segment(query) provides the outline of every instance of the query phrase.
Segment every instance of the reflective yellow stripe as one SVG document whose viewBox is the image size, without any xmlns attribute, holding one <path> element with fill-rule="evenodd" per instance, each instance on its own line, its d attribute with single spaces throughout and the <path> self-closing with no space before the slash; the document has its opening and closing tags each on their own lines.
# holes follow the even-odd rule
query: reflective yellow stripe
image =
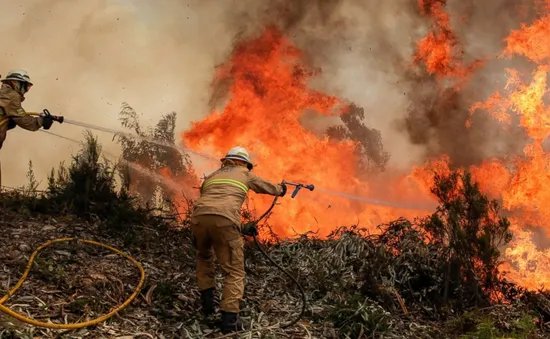
<svg viewBox="0 0 550 339">
<path fill-rule="evenodd" d="M 243 183 L 239 181 L 231 179 L 213 179 L 206 182 L 204 183 L 203 188 L 204 189 L 205 189 L 211 185 L 216 184 L 227 184 L 235 186 L 241 189 L 246 193 L 248 192 L 248 187 Z"/>
</svg>

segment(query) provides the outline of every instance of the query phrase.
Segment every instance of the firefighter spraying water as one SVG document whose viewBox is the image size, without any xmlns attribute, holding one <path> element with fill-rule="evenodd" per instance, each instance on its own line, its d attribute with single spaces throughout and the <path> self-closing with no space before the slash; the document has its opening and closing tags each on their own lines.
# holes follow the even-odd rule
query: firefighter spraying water
<svg viewBox="0 0 550 339">
<path fill-rule="evenodd" d="M 27 72 L 23 68 L 9 71 L 6 77 L 1 79 L 2 84 L 0 88 L 0 150 L 6 138 L 9 130 L 19 127 L 29 131 L 36 131 L 42 128 L 46 130 L 50 129 L 54 121 L 62 123 L 64 117 L 51 115 L 48 110 L 44 109 L 43 113 L 28 113 L 22 108 L 22 103 L 25 99 L 25 95 L 31 88 L 33 84 Z M 1 168 L 0 170 L 0 187 L 1 185 Z"/>
<path fill-rule="evenodd" d="M 242 235 L 252 236 L 262 254 L 293 281 L 300 290 L 302 297 L 301 311 L 295 319 L 280 326 L 285 327 L 291 326 L 299 320 L 305 311 L 307 302 L 304 289 L 295 278 L 271 258 L 263 249 L 256 238 L 258 234 L 257 224 L 273 210 L 278 198 L 286 195 L 288 185 L 295 187 L 290 197 L 294 199 L 301 189 L 314 190 L 315 185 L 285 181 L 275 184 L 262 179 L 251 172 L 254 167 L 247 150 L 242 147 L 233 147 L 221 160 L 223 166 L 205 178 L 200 190 L 200 197 L 194 205 L 191 217 L 191 228 L 193 235 L 193 243 L 197 250 L 196 266 L 198 286 L 201 296 L 203 314 L 208 317 L 215 312 L 214 301 L 215 288 L 214 279 L 214 254 L 225 274 L 224 286 L 219 307 L 221 314 L 220 330 L 225 333 L 246 329 L 238 317 L 240 308 L 239 303 L 243 296 L 245 275 L 244 266 L 244 244 Z M 0 91 L 1 116 L 0 125 L 0 149 L 8 131 L 18 126 L 31 131 L 48 130 L 54 122 L 70 124 L 105 132 L 122 135 L 173 148 L 183 153 L 192 152 L 210 160 L 215 158 L 207 154 L 146 138 L 125 132 L 67 119 L 63 116 L 54 116 L 45 108 L 42 113 L 32 113 L 24 111 L 21 106 L 25 93 L 33 86 L 25 70 L 11 71 L 3 81 Z M 262 194 L 267 194 L 275 197 L 270 207 L 255 221 L 242 224 L 240 211 L 249 190 Z M 105 320 L 126 306 L 139 291 L 143 282 L 143 270 L 140 264 L 128 256 L 115 249 L 108 248 L 130 259 L 141 270 L 142 278 L 136 291 L 128 301 L 110 313 L 95 320 L 83 323 L 51 326 L 28 319 L 1 305 L 5 298 L 0 303 L 0 310 L 21 320 L 39 326 L 57 328 L 76 328 L 88 326 Z M 375 200 L 348 195 L 348 198 L 371 203 Z M 320 189 L 325 193 L 342 196 L 347 194 Z M 29 266 L 19 283 L 24 281 L 31 266 Z M 67 139 L 63 136 L 44 131 L 54 136 Z M 52 241 L 70 241 L 74 239 L 59 239 Z M 49 243 L 38 248 L 36 252 L 49 245 Z M 87 242 L 95 245 L 104 246 L 98 243 Z M 33 256 L 28 264 L 32 265 Z M 84 242 L 88 240 L 78 240 Z"/>
<path fill-rule="evenodd" d="M 242 225 L 240 211 L 249 190 L 262 194 L 267 194 L 275 196 L 285 196 L 287 187 L 283 184 L 274 184 L 262 179 L 251 172 L 254 166 L 251 162 L 248 152 L 243 147 L 233 147 L 221 160 L 222 164 L 221 168 L 205 178 L 200 190 L 200 197 L 195 203 L 191 217 L 191 229 L 193 233 L 193 244 L 197 250 L 196 264 L 198 288 L 201 294 L 203 315 L 208 316 L 214 312 L 215 273 L 214 262 L 215 257 L 225 273 L 224 286 L 220 305 L 221 315 L 221 328 L 222 334 L 245 329 L 237 317 L 240 309 L 239 305 L 244 293 L 245 270 L 244 265 L 244 244 L 241 234 L 250 235 L 257 235 L 255 224 L 248 224 Z"/>
</svg>

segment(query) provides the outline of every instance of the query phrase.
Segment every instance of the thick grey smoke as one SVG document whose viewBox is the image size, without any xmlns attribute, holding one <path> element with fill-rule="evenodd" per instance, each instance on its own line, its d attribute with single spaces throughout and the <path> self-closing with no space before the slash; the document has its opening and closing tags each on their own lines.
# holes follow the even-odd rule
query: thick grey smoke
<svg viewBox="0 0 550 339">
<path fill-rule="evenodd" d="M 322 74 L 314 80 L 312 86 L 354 102 L 365 109 L 367 125 L 382 131 L 385 150 L 391 154 L 388 168 L 408 170 L 411 165 L 424 162 L 426 158 L 444 153 L 449 155 L 455 164 L 460 166 L 476 164 L 489 157 L 520 152 L 525 141 L 522 129 L 512 128 L 505 132 L 499 123 L 488 116 L 486 112 L 479 111 L 474 114 L 471 128 L 466 128 L 466 122 L 470 116 L 469 109 L 475 102 L 484 100 L 496 90 L 502 90 L 506 81 L 505 67 L 512 67 L 529 73 L 530 67 L 524 60 L 498 58 L 504 47 L 504 38 L 523 22 L 530 22 L 534 15 L 533 0 L 490 0 L 482 2 L 451 0 L 423 0 L 424 8 L 439 6 L 450 15 L 450 30 L 444 33 L 452 40 L 453 55 L 459 67 L 466 69 L 477 62 L 480 66 L 460 77 L 467 82 L 441 83 L 421 66 L 411 64 L 419 41 L 430 31 L 437 30 L 435 17 L 421 14 L 418 1 L 404 0 L 374 1 L 346 0 L 275 0 L 271 1 L 238 2 L 233 8 L 233 21 L 227 20 L 231 27 L 236 27 L 241 36 L 257 35 L 268 24 L 275 24 L 304 52 L 307 59 L 313 66 L 322 69 Z M 325 119 L 309 117 L 305 122 L 317 132 Z M 459 90 L 454 89 L 453 85 L 461 85 Z"/>
<path fill-rule="evenodd" d="M 303 52 L 312 66 L 322 68 L 322 73 L 311 85 L 354 102 L 365 109 L 366 124 L 381 131 L 385 149 L 392 155 L 388 167 L 406 169 L 433 154 L 448 153 L 461 164 L 473 163 L 482 158 L 517 150 L 517 142 L 509 143 L 496 123 L 477 114 L 470 130 L 462 128 L 469 106 L 477 100 L 482 100 L 504 84 L 503 65 L 510 65 L 511 61 L 494 60 L 504 46 L 502 39 L 523 20 L 528 20 L 531 14 L 528 0 L 440 1 L 451 14 L 453 27 L 464 50 L 463 58 L 466 63 L 476 59 L 489 60 L 470 80 L 460 94 L 443 96 L 431 75 L 409 70 L 416 44 L 430 28 L 434 20 L 420 15 L 417 1 L 407 0 L 370 1 L 356 0 L 259 0 L 225 1 L 203 0 L 23 0 L 15 2 L 5 1 L 2 7 L 0 28 L 4 34 L 1 75 L 11 68 L 27 68 L 35 83 L 24 104 L 28 111 L 38 111 L 46 107 L 53 113 L 111 128 L 118 128 L 117 114 L 123 100 L 143 114 L 144 122 L 154 124 L 162 113 L 178 111 L 179 128 L 186 129 L 189 123 L 210 113 L 211 83 L 216 65 L 227 59 L 236 38 L 258 34 L 268 24 L 276 24 Z M 19 130 L 10 131 L 1 156 L 5 185 L 24 184 L 28 160 L 32 159 L 39 175 L 61 160 L 68 160 L 73 144 L 42 133 L 32 133 Z M 72 138 L 80 138 L 81 128 L 55 124 L 52 130 Z M 115 150 L 111 137 L 98 132 L 106 149 Z M 470 145 L 463 148 L 461 138 Z"/>
<path fill-rule="evenodd" d="M 350 1 L 310 2 L 304 7 L 299 0 L 287 8 L 290 12 L 286 26 L 300 47 L 304 48 L 315 64 L 323 68 L 324 74 L 316 81 L 317 86 L 352 101 L 365 108 L 367 124 L 382 131 L 385 149 L 391 153 L 389 167 L 406 169 L 412 164 L 425 161 L 426 157 L 444 153 L 450 155 L 455 165 L 476 164 L 489 157 L 521 152 L 524 136 L 519 128 L 504 132 L 501 125 L 487 116 L 486 112 L 478 112 L 473 116 L 471 129 L 464 125 L 469 116 L 469 108 L 474 102 L 484 100 L 496 90 L 502 90 L 506 81 L 504 67 L 511 67 L 529 72 L 529 65 L 523 60 L 505 60 L 498 57 L 505 46 L 504 39 L 513 29 L 519 28 L 521 22 L 529 22 L 533 17 L 533 1 L 486 1 L 480 2 L 433 0 L 422 1 L 425 6 L 441 5 L 451 17 L 451 34 L 456 34 L 454 49 L 457 61 L 465 67 L 480 60 L 483 64 L 469 75 L 469 81 L 461 84 L 460 90 L 444 89 L 433 76 L 420 68 L 410 66 L 417 42 L 437 23 L 433 18 L 421 15 L 418 1 L 399 1 L 370 2 Z"/>
</svg>

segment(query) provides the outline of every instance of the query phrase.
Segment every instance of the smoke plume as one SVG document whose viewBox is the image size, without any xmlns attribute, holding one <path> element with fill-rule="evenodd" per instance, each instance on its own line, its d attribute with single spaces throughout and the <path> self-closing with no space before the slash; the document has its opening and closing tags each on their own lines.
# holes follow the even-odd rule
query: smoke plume
<svg viewBox="0 0 550 339">
<path fill-rule="evenodd" d="M 451 18 L 450 27 L 456 39 L 453 49 L 457 62 L 465 67 L 478 59 L 481 63 L 474 74 L 463 74 L 466 80 L 444 83 L 422 66 L 411 64 L 418 42 L 431 31 L 441 29 L 433 16 L 422 14 L 417 1 L 405 0 L 372 1 L 352 0 L 245 0 L 239 1 L 181 0 L 22 0 L 3 4 L 0 24 L 4 37 L 4 52 L 1 56 L 3 76 L 11 68 L 27 68 L 35 84 L 23 105 L 29 111 L 39 111 L 44 108 L 72 119 L 112 128 L 119 128 L 118 115 L 122 101 L 126 101 L 143 115 L 144 122 L 153 124 L 164 112 L 177 111 L 179 128 L 186 129 L 190 121 L 199 119 L 210 113 L 212 106 L 222 94 L 210 87 L 216 66 L 228 57 L 236 40 L 259 33 L 266 24 L 275 24 L 304 52 L 311 65 L 322 71 L 311 86 L 355 103 L 365 111 L 365 124 L 380 131 L 385 149 L 391 156 L 387 167 L 405 170 L 433 155 L 447 153 L 459 166 L 475 163 L 486 157 L 517 152 L 521 149 L 521 134 L 511 142 L 502 133 L 497 123 L 476 113 L 470 128 L 464 126 L 471 105 L 504 85 L 504 66 L 529 67 L 516 60 L 495 59 L 504 45 L 503 39 L 507 33 L 532 17 L 531 1 L 435 1 L 421 0 L 425 7 L 438 2 Z M 32 159 L 39 178 L 60 160 L 67 160 L 75 145 L 42 133 L 32 133 L 17 129 L 10 131 L 2 153 L 3 184 L 12 186 L 24 183 L 28 160 Z M 51 130 L 72 138 L 81 139 L 82 128 L 55 124 Z M 113 152 L 118 149 L 110 136 L 97 132 L 105 149 Z M 309 123 L 324 128 L 332 125 L 319 117 L 310 117 Z M 453 86 L 462 86 L 459 93 Z"/>
<path fill-rule="evenodd" d="M 266 24 L 275 24 L 304 52 L 312 67 L 322 70 L 311 86 L 364 107 L 366 125 L 381 131 L 385 150 L 391 155 L 387 168 L 408 170 L 411 165 L 422 163 L 428 158 L 442 154 L 448 154 L 456 167 L 478 164 L 485 158 L 520 153 L 526 140 L 522 128 L 511 127 L 505 132 L 497 121 L 478 111 L 471 117 L 470 108 L 474 103 L 484 100 L 496 90 L 501 90 L 506 82 L 505 67 L 511 67 L 529 72 L 532 67 L 524 60 L 501 58 L 500 54 L 505 46 L 504 38 L 522 23 L 531 21 L 535 14 L 533 1 L 493 0 L 476 3 L 469 1 L 422 0 L 418 1 L 393 0 L 380 2 L 368 2 L 357 0 L 276 0 L 272 1 L 241 1 L 229 12 L 228 26 L 238 33 L 237 38 L 258 34 Z M 426 66 L 441 50 L 420 50 L 418 42 L 431 33 L 438 44 L 449 48 L 449 60 L 444 64 Z M 317 132 L 334 119 L 308 116 L 303 123 Z M 216 88 L 214 98 L 217 103 L 224 89 Z M 471 127 L 465 126 L 471 118 Z"/>
</svg>

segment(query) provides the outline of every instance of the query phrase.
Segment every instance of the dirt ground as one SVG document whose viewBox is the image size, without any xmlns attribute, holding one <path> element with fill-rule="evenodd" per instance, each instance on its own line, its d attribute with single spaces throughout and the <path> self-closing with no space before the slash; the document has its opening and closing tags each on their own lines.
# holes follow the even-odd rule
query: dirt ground
<svg viewBox="0 0 550 339">
<path fill-rule="evenodd" d="M 3 211 L 0 221 L 3 237 L 0 238 L 2 271 L 0 275 L 0 290 L 3 295 L 21 276 L 33 250 L 41 244 L 52 239 L 70 237 L 95 240 L 125 251 L 139 261 L 145 269 L 146 279 L 144 286 L 137 298 L 121 313 L 98 325 L 76 330 L 53 330 L 34 328 L 3 316 L 0 338 L 133 338 L 217 338 L 221 335 L 211 323 L 205 324 L 199 314 L 200 302 L 194 272 L 194 253 L 187 230 L 170 230 L 158 231 L 141 227 L 133 234 L 111 237 L 101 236 L 97 224 L 84 223 L 72 217 L 54 218 L 25 218 L 21 212 Z M 128 298 L 139 281 L 139 271 L 131 262 L 105 249 L 73 242 L 56 244 L 43 250 L 36 259 L 32 270 L 22 288 L 5 303 L 14 310 L 40 321 L 62 323 L 70 323 L 90 320 L 107 313 Z M 319 337 L 330 337 L 335 335 L 333 330 L 320 328 L 313 329 L 307 320 L 285 331 L 278 329 L 276 318 L 283 319 L 300 308 L 300 300 L 282 292 L 275 296 L 276 292 L 262 280 L 262 276 L 277 275 L 276 269 L 267 265 L 262 267 L 257 265 L 253 268 L 257 275 L 248 281 L 243 309 L 244 320 L 250 322 L 256 331 L 247 333 L 246 337 L 298 338 Z"/>
</svg>

